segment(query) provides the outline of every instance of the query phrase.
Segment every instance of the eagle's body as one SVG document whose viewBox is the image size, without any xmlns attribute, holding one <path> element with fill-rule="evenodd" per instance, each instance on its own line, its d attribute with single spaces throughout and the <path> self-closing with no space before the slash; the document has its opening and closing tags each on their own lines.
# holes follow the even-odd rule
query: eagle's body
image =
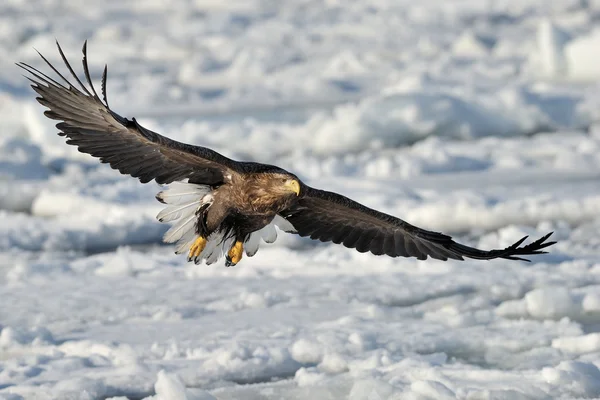
<svg viewBox="0 0 600 400">
<path fill-rule="evenodd" d="M 84 44 L 83 68 L 89 88 L 75 74 L 59 46 L 59 51 L 67 68 L 81 89 L 75 87 L 51 64 L 41 56 L 62 81 L 57 81 L 25 63 L 17 64 L 32 75 L 33 89 L 39 94 L 38 101 L 49 109 L 45 114 L 49 118 L 61 121 L 56 125 L 62 135 L 70 138 L 66 143 L 76 145 L 81 152 L 88 153 L 121 172 L 138 178 L 144 183 L 154 180 L 160 184 L 170 184 L 169 188 L 159 193 L 156 198 L 168 206 L 156 216 L 160 221 L 174 223 L 164 237 L 164 242 L 177 242 L 176 253 L 188 253 L 188 259 L 197 263 L 204 259 L 208 264 L 217 261 L 225 251 L 228 265 L 236 265 L 244 252 L 249 256 L 255 255 L 261 240 L 272 242 L 276 237 L 275 224 L 282 230 L 323 241 L 328 241 L 378 255 L 413 257 L 425 260 L 428 256 L 441 260 L 471 258 L 524 260 L 518 256 L 539 254 L 555 242 L 546 242 L 549 234 L 528 245 L 520 247 L 525 237 L 506 249 L 485 251 L 459 244 L 449 236 L 416 227 L 398 218 L 371 209 L 338 194 L 315 189 L 305 184 L 295 175 L 275 166 L 250 162 L 234 161 L 208 148 L 180 143 L 143 127 L 134 119 L 123 118 L 111 110 L 106 99 L 106 66 L 102 78 L 102 100 L 91 83 Z"/>
<path fill-rule="evenodd" d="M 206 206 L 198 208 L 197 215 L 196 232 L 200 238 L 208 238 L 217 233 L 219 242 L 231 236 L 237 242 L 245 243 L 253 232 L 259 231 L 271 223 L 277 214 L 292 206 L 296 202 L 297 194 L 289 190 L 282 189 L 282 184 L 291 179 L 292 175 L 281 172 L 270 172 L 254 173 L 244 174 L 233 174 L 227 177 L 226 181 L 211 190 Z M 235 260 L 228 260 L 228 263 L 235 264 Z"/>
<path fill-rule="evenodd" d="M 236 243 L 246 243 L 254 232 L 258 232 L 272 223 L 275 217 L 280 213 L 296 204 L 300 189 L 299 179 L 281 168 L 264 164 L 248 163 L 240 170 L 253 172 L 241 172 L 233 171 L 223 175 L 223 179 L 208 186 L 198 183 L 178 184 L 186 189 L 180 190 L 169 190 L 158 193 L 157 199 L 166 204 L 173 204 L 157 216 L 162 223 L 166 217 L 170 217 L 169 221 L 179 221 L 185 225 L 176 224 L 164 237 L 167 242 L 179 241 L 186 237 L 189 242 L 184 241 L 184 251 L 191 240 L 190 247 L 200 239 L 199 248 L 189 254 L 190 259 L 199 258 L 207 243 L 202 243 L 202 237 L 218 244 L 223 243 L 229 239 L 234 239 Z M 238 262 L 229 256 L 227 263 L 232 265 Z M 201 188 L 206 194 L 201 195 L 197 192 Z M 170 235 L 171 230 L 175 235 Z M 191 192 L 191 198 L 187 198 Z M 187 213 L 181 212 L 187 209 Z"/>
</svg>

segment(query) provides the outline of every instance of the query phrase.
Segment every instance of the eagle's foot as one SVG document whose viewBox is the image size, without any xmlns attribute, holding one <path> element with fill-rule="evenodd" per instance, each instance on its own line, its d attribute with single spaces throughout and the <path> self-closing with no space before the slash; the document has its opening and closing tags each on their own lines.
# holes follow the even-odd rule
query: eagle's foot
<svg viewBox="0 0 600 400">
<path fill-rule="evenodd" d="M 207 243 L 207 241 L 204 237 L 200 236 L 199 236 L 190 247 L 188 258 L 188 261 L 192 261 L 192 260 L 200 255 L 204 249 Z"/>
<path fill-rule="evenodd" d="M 228 252 L 226 258 L 226 262 L 225 264 L 227 267 L 234 266 L 242 259 L 243 251 L 243 242 L 239 241 L 236 241 L 235 243 Z"/>
</svg>

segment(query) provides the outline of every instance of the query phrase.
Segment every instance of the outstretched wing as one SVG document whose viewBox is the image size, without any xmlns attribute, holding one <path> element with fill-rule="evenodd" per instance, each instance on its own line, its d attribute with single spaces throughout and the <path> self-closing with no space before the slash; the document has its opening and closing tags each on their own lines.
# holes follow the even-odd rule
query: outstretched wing
<svg viewBox="0 0 600 400">
<path fill-rule="evenodd" d="M 68 144 L 76 145 L 81 152 L 91 154 L 120 172 L 138 178 L 145 183 L 154 179 L 159 183 L 167 183 L 188 178 L 190 182 L 211 185 L 221 183 L 238 167 L 238 163 L 212 150 L 203 147 L 193 146 L 175 141 L 147 129 L 138 124 L 135 118 L 131 120 L 121 117 L 110 109 L 106 97 L 106 83 L 107 69 L 105 65 L 102 80 L 102 101 L 92 85 L 87 63 L 86 42 L 83 47 L 83 68 L 88 87 L 76 76 L 57 41 L 59 52 L 66 66 L 81 90 L 68 81 L 45 57 L 40 54 L 42 58 L 64 83 L 58 82 L 30 65 L 23 63 L 16 63 L 31 75 L 28 79 L 33 82 L 32 88 L 41 96 L 36 98 L 40 103 L 50 109 L 44 112 L 47 117 L 61 121 L 56 126 L 60 131 L 59 135 L 69 137 Z"/>
<path fill-rule="evenodd" d="M 528 261 L 520 256 L 543 254 L 541 250 L 556 242 L 546 242 L 551 233 L 528 245 L 519 248 L 527 236 L 505 249 L 484 251 L 457 243 L 449 236 L 416 227 L 398 218 L 373 210 L 339 194 L 315 189 L 304 185 L 302 189 L 302 196 L 296 205 L 280 214 L 294 227 L 286 230 L 326 242 L 330 241 L 363 252 L 370 252 L 376 255 L 415 257 L 424 261 L 428 256 L 440 260 L 469 258 L 485 260 L 499 258 Z"/>
</svg>

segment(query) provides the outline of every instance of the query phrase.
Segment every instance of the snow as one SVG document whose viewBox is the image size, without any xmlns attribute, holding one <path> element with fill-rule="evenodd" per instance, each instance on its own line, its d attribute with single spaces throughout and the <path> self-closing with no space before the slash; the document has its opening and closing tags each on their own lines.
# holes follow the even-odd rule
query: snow
<svg viewBox="0 0 600 400">
<path fill-rule="evenodd" d="M 82 6 L 77 1 L 13 0 L 0 2 L 0 352 L 0 399 L 148 399 L 161 400 L 346 398 L 351 399 L 531 399 L 600 397 L 600 127 L 598 1 L 437 0 L 297 1 L 113 1 Z M 155 220 L 162 207 L 153 197 L 164 188 L 154 183 L 143 185 L 65 144 L 13 63 L 20 60 L 43 68 L 34 48 L 56 63 L 55 37 L 78 69 L 81 45 L 87 38 L 92 77 L 98 83 L 104 62 L 108 64 L 108 101 L 119 114 L 136 117 L 143 126 L 184 142 L 208 146 L 230 157 L 277 164 L 296 173 L 311 186 L 332 190 L 423 227 L 451 234 L 464 243 L 485 248 L 505 247 L 525 235 L 534 238 L 553 230 L 557 244 L 530 263 L 388 259 L 279 233 L 276 243 L 262 245 L 258 253 L 233 268 L 190 264 L 161 241 L 169 226 Z"/>
<path fill-rule="evenodd" d="M 154 387 L 157 394 L 149 399 L 160 400 L 216 400 L 217 398 L 204 391 L 197 389 L 186 389 L 179 377 L 175 374 L 169 374 L 162 370 L 158 373 L 158 377 Z"/>
<path fill-rule="evenodd" d="M 593 57 L 590 57 L 592 49 L 596 48 L 600 42 L 600 30 L 595 30 L 588 35 L 580 37 L 570 42 L 564 50 L 567 59 L 569 64 L 569 74 L 572 79 L 593 81 L 599 77 L 598 69 L 599 65 L 597 59 Z"/>
<path fill-rule="evenodd" d="M 571 39 L 565 32 L 548 20 L 540 22 L 538 30 L 538 43 L 541 60 L 541 65 L 548 77 L 555 78 L 566 75 L 567 63 L 565 53 L 565 44 Z M 573 60 L 572 64 L 576 65 L 578 60 Z"/>
</svg>

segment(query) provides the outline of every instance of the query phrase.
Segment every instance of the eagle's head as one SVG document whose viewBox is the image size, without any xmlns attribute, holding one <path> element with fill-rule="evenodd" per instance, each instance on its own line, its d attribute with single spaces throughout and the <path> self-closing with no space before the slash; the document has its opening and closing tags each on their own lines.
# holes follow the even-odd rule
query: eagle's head
<svg viewBox="0 0 600 400">
<path fill-rule="evenodd" d="M 270 180 L 270 188 L 273 193 L 282 196 L 292 196 L 290 195 L 300 196 L 301 186 L 298 178 L 293 175 L 289 174 L 273 174 Z"/>
</svg>

